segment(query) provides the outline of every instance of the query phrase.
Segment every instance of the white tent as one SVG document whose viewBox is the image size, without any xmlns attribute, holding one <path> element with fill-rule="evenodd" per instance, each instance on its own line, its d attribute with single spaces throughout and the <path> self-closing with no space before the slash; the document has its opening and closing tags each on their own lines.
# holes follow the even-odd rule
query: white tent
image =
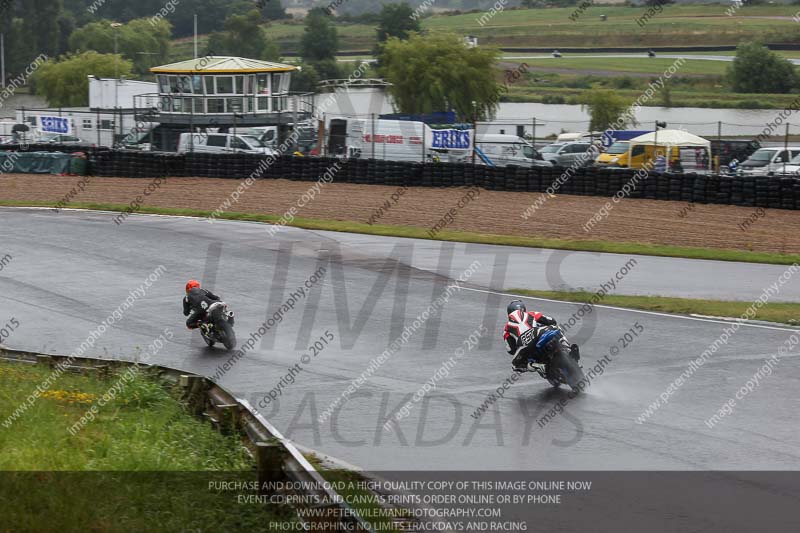
<svg viewBox="0 0 800 533">
<path fill-rule="evenodd" d="M 711 142 L 703 138 L 682 130 L 668 129 L 664 129 L 656 132 L 651 132 L 637 137 L 630 140 L 631 145 L 640 144 L 666 146 L 691 147 L 705 147 L 710 149 Z"/>
<path fill-rule="evenodd" d="M 645 134 L 634 138 L 629 141 L 631 151 L 637 145 L 646 145 L 660 147 L 664 147 L 670 150 L 674 147 L 679 148 L 702 148 L 707 152 L 709 162 L 712 156 L 711 149 L 711 141 L 682 130 L 670 129 L 664 129 Z M 669 169 L 671 157 L 667 157 L 666 160 L 667 169 Z"/>
</svg>

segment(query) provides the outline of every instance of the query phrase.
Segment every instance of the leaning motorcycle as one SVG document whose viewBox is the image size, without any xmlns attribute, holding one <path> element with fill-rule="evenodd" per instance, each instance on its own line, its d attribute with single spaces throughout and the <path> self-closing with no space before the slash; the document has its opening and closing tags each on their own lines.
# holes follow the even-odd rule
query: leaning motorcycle
<svg viewBox="0 0 800 533">
<path fill-rule="evenodd" d="M 585 377 L 579 362 L 578 350 L 573 351 L 562 331 L 557 326 L 539 326 L 528 329 L 519 336 L 520 349 L 528 351 L 528 369 L 536 372 L 553 386 L 558 387 L 562 384 L 568 385 L 576 392 L 580 391 L 579 384 Z"/>
<path fill-rule="evenodd" d="M 218 342 L 222 343 L 227 350 L 233 350 L 236 345 L 236 337 L 233 329 L 234 321 L 234 314 L 224 302 L 214 302 L 208 309 L 204 323 L 200 327 L 201 335 L 209 347 L 213 347 Z"/>
</svg>

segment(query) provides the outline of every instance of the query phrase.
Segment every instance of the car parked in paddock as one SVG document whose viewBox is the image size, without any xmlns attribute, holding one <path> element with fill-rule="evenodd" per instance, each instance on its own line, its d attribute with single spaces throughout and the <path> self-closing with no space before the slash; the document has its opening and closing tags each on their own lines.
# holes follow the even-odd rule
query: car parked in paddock
<svg viewBox="0 0 800 533">
<path fill-rule="evenodd" d="M 257 138 L 251 135 L 235 134 L 213 133 L 204 134 L 196 133 L 182 133 L 179 138 L 178 153 L 194 152 L 211 153 L 257 153 L 270 155 L 274 155 L 275 151 L 271 148 L 265 145 Z"/>
<path fill-rule="evenodd" d="M 781 165 L 774 171 L 774 175 L 788 177 L 796 177 L 800 178 L 800 153 L 793 158 L 785 165 Z"/>
<path fill-rule="evenodd" d="M 554 166 L 569 167 L 578 162 L 584 167 L 593 163 L 598 151 L 591 152 L 593 145 L 591 142 L 578 141 L 578 142 L 555 143 L 542 147 L 540 151 L 544 160 L 551 162 Z"/>
<path fill-rule="evenodd" d="M 758 149 L 746 160 L 737 166 L 737 175 L 742 176 L 763 176 L 777 174 L 786 174 L 789 167 L 796 164 L 800 164 L 800 160 L 795 161 L 800 154 L 800 146 L 790 146 L 786 147 L 767 147 Z"/>
</svg>

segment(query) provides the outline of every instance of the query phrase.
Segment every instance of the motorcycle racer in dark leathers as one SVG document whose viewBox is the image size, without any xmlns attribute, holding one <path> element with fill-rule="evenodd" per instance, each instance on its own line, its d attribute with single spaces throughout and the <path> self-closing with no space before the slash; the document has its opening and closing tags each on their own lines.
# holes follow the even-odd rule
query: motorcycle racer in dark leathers
<svg viewBox="0 0 800 533">
<path fill-rule="evenodd" d="M 186 295 L 183 300 L 183 314 L 188 317 L 186 321 L 186 325 L 188 329 L 197 329 L 204 323 L 207 315 L 207 310 L 212 303 L 221 301 L 220 297 L 207 290 L 201 288 L 200 283 L 196 280 L 189 280 L 186 285 Z"/>
</svg>

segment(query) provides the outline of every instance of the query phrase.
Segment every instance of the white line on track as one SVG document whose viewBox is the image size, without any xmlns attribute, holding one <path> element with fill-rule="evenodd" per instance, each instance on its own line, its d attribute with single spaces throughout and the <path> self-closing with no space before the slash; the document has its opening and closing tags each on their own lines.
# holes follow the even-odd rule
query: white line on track
<svg viewBox="0 0 800 533">
<path fill-rule="evenodd" d="M 800 331 L 800 329 L 793 329 L 789 327 L 782 327 L 759 324 L 755 324 L 745 320 L 716 320 L 708 318 L 702 318 L 676 314 L 663 313 L 641 310 L 596 304 L 593 307 L 661 317 L 715 323 L 728 325 L 732 323 L 737 322 L 744 326 L 781 331 L 794 332 Z M 557 300 L 528 296 L 485 289 L 462 287 L 463 290 L 501 295 L 522 299 L 526 299 L 542 301 L 561 304 L 570 304 L 578 306 L 584 305 L 589 302 L 573 302 Z"/>
</svg>

